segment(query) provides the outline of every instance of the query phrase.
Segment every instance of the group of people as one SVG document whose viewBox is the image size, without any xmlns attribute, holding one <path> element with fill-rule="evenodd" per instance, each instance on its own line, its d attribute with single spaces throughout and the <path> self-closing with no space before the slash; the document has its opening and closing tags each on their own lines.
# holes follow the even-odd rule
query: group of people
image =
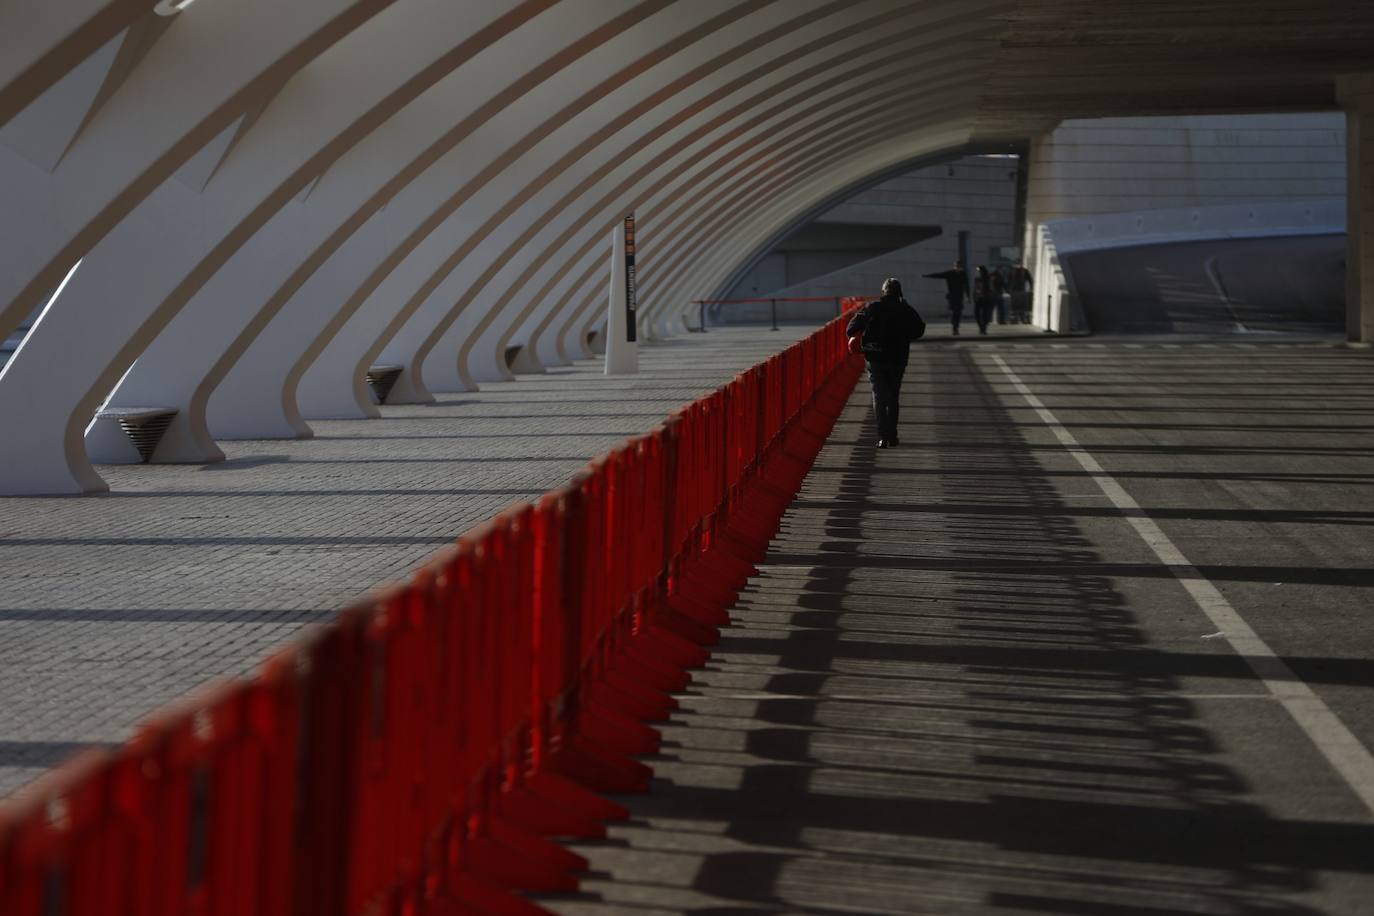
<svg viewBox="0 0 1374 916">
<path fill-rule="evenodd" d="M 887 448 L 899 445 L 898 426 L 899 392 L 908 362 L 910 343 L 924 336 L 926 324 L 903 296 L 901 282 L 894 277 L 883 281 L 880 299 L 868 303 L 856 312 L 847 324 L 846 331 L 851 352 L 863 352 L 867 365 L 879 438 L 876 447 Z M 1031 274 L 1023 265 L 990 272 L 983 265 L 977 268 L 972 290 L 976 317 L 981 333 L 985 334 L 996 309 L 999 323 L 1005 322 L 1004 292 L 1010 295 L 1012 321 L 1029 321 Z M 958 334 L 966 295 L 969 287 L 964 269 L 957 262 L 953 269 L 924 276 L 946 281 L 954 335 Z"/>
<path fill-rule="evenodd" d="M 951 270 L 922 275 L 927 278 L 944 280 L 946 284 L 946 299 L 949 305 L 953 335 L 959 335 L 965 303 L 971 292 L 974 308 L 974 315 L 981 335 L 986 333 L 995 313 L 998 325 L 1006 323 L 1008 316 L 1008 298 L 1010 302 L 1010 318 L 1013 323 L 1029 323 L 1033 281 L 1030 271 L 1020 262 L 1014 266 L 1002 265 L 990 272 L 986 266 L 978 265 L 971 286 L 966 271 L 958 261 Z"/>
</svg>

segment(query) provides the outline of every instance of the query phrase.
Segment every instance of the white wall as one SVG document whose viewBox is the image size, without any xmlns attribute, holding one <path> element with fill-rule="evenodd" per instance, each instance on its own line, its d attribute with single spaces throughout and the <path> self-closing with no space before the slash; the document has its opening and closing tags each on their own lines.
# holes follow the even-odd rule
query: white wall
<svg viewBox="0 0 1374 916">
<path fill-rule="evenodd" d="M 1217 204 L 1345 198 L 1345 124 L 1343 112 L 1324 113 L 1152 118 L 1119 118 L 1066 121 L 1033 148 L 1026 210 L 1038 221 L 1105 213 L 1195 207 Z"/>
<path fill-rule="evenodd" d="M 1032 141 L 1027 198 L 1026 262 L 1037 276 L 1034 322 L 1053 330 L 1075 330 L 1067 286 L 1053 248 L 1046 250 L 1043 244 L 1063 234 L 1065 243 L 1082 245 L 1093 235 L 1126 244 L 1128 235 L 1138 232 L 1141 242 L 1231 235 L 1254 222 L 1248 234 L 1261 234 L 1269 227 L 1277 234 L 1299 223 L 1330 223 L 1332 214 L 1343 212 L 1345 197 L 1345 114 L 1338 112 L 1285 114 L 1115 118 L 1065 121 L 1050 133 Z M 1084 219 L 1108 214 L 1119 215 L 1107 220 Z"/>
<path fill-rule="evenodd" d="M 865 190 L 818 217 L 817 222 L 879 223 L 912 226 L 940 226 L 943 234 L 919 243 L 780 290 L 767 284 L 777 273 L 767 258 L 735 287 L 733 296 L 761 295 L 799 296 L 876 295 L 882 280 L 892 275 L 903 280 L 906 297 L 922 312 L 944 311 L 944 287 L 941 281 L 920 280 L 922 274 L 948 269 L 957 255 L 957 234 L 961 229 L 971 232 L 970 251 L 975 264 L 987 262 L 990 247 L 1013 245 L 1017 159 L 1004 157 L 970 156 L 945 164 L 920 168 Z"/>
</svg>

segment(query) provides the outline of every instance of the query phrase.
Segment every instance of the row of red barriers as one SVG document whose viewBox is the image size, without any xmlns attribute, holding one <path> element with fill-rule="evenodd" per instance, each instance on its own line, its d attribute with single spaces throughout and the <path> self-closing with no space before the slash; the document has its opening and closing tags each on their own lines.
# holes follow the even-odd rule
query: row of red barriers
<svg viewBox="0 0 1374 916">
<path fill-rule="evenodd" d="M 628 814 L 602 794 L 647 790 L 651 771 L 633 757 L 657 750 L 660 733 L 647 723 L 666 717 L 718 632 L 855 383 L 860 363 L 846 352 L 841 318 L 673 415 L 655 430 L 621 445 L 533 504 L 514 505 L 437 555 L 406 583 L 373 596 L 275 653 L 253 677 L 214 685 L 154 715 L 125 746 L 79 755 L 0 810 L 0 912 L 8 916 L 304 916 L 542 912 L 520 892 L 573 890 L 585 862 L 551 838 L 603 836 L 606 822 Z"/>
</svg>

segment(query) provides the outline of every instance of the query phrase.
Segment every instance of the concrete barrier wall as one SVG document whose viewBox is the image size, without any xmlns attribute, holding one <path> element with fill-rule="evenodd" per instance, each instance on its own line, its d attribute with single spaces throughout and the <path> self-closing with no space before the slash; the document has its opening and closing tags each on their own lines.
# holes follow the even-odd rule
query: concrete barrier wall
<svg viewBox="0 0 1374 916">
<path fill-rule="evenodd" d="M 1318 198 L 1276 203 L 1238 204 L 1107 214 L 1090 217 L 1050 220 L 1045 223 L 1060 253 L 1089 249 L 1213 239 L 1343 233 L 1345 229 L 1345 199 Z"/>
</svg>

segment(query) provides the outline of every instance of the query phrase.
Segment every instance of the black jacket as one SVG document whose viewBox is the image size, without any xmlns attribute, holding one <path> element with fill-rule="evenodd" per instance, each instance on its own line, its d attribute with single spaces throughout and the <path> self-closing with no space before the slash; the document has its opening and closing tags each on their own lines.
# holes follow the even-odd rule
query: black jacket
<svg viewBox="0 0 1374 916">
<path fill-rule="evenodd" d="M 1007 285 L 1009 292 L 1015 293 L 1028 292 L 1032 290 L 1033 286 L 1033 278 L 1029 270 L 1024 267 L 1016 267 L 1011 269 Z"/>
<path fill-rule="evenodd" d="M 887 297 L 867 304 L 850 319 L 846 331 L 848 336 L 861 336 L 865 358 L 872 363 L 906 366 L 909 356 L 909 343 L 924 335 L 925 324 L 916 311 L 902 297 Z"/>
<path fill-rule="evenodd" d="M 962 304 L 966 299 L 968 279 L 966 272 L 958 267 L 945 271 L 923 275 L 924 278 L 942 279 L 946 282 L 947 288 L 946 298 L 952 304 Z"/>
</svg>

